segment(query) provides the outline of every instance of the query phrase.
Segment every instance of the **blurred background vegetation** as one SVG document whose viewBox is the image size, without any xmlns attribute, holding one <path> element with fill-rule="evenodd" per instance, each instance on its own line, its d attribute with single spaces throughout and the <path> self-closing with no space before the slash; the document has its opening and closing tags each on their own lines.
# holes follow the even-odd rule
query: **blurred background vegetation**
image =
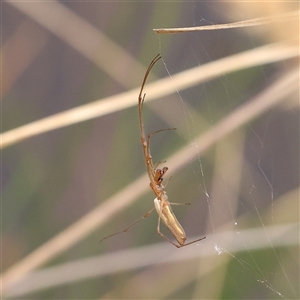
<svg viewBox="0 0 300 300">
<path fill-rule="evenodd" d="M 35 299 L 299 299 L 299 120 L 299 82 L 290 88 L 281 89 L 280 100 L 248 119 L 234 130 L 219 138 L 211 130 L 223 120 L 228 120 L 235 111 L 253 101 L 299 66 L 297 54 L 280 57 L 270 63 L 257 55 L 257 64 L 250 68 L 241 67 L 230 73 L 218 67 L 219 75 L 196 84 L 186 89 L 175 88 L 171 94 L 147 103 L 152 94 L 147 89 L 144 117 L 146 131 L 150 133 L 161 128 L 176 127 L 176 131 L 160 133 L 151 140 L 151 149 L 154 161 L 166 161 L 169 168 L 167 191 L 171 202 L 190 202 L 192 206 L 175 206 L 174 211 L 187 232 L 188 240 L 208 236 L 200 243 L 177 249 L 156 234 L 157 217 L 154 213 L 129 231 L 99 243 L 100 238 L 125 228 L 153 207 L 153 194 L 148 186 L 139 135 L 136 94 L 126 108 L 113 103 L 111 112 L 93 116 L 91 110 L 83 123 L 76 119 L 68 126 L 48 131 L 36 122 L 30 129 L 42 132 L 27 138 L 16 138 L 8 145 L 3 144 L 1 167 L 2 222 L 2 258 L 3 294 L 6 298 Z M 26 134 L 29 130 L 25 125 L 74 108 L 89 104 L 101 106 L 102 99 L 139 88 L 148 64 L 158 52 L 164 58 L 153 68 L 149 82 L 206 64 L 269 44 L 282 45 L 298 49 L 299 18 L 252 27 L 165 35 L 154 34 L 153 28 L 200 26 L 228 23 L 297 11 L 298 2 L 155 2 L 8 2 L 2 2 L 2 86 L 1 123 L 3 135 L 18 128 Z M 214 141 L 204 150 L 203 136 Z M 62 121 L 58 116 L 50 121 L 52 127 Z M 187 149 L 183 158 L 175 155 L 183 149 Z M 262 97 L 261 106 L 268 97 Z"/>
</svg>

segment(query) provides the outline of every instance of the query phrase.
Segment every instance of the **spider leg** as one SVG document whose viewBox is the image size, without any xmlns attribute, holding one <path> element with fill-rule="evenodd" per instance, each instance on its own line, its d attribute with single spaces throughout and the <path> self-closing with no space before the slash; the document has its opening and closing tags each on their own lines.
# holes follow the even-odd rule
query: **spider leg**
<svg viewBox="0 0 300 300">
<path fill-rule="evenodd" d="M 157 183 L 161 183 L 163 178 L 162 178 L 165 173 L 169 169 L 166 167 L 162 169 L 163 171 L 160 177 L 159 175 L 157 179 L 157 171 L 161 172 L 160 171 L 160 170 L 156 168 L 153 164 L 152 157 L 150 153 L 150 141 L 151 137 L 157 133 L 164 131 L 175 130 L 177 129 L 175 128 L 167 128 L 165 129 L 161 129 L 149 134 L 148 133 L 147 140 L 147 153 L 149 158 L 151 158 L 151 160 L 149 160 L 149 165 L 150 163 L 153 174 L 153 178 Z"/>
<path fill-rule="evenodd" d="M 119 234 L 121 233 L 125 233 L 126 232 L 138 223 L 149 216 L 155 209 L 155 207 L 152 208 L 152 209 L 145 214 L 140 218 L 133 223 L 125 229 L 121 231 L 119 231 L 113 234 L 107 236 L 101 239 L 100 242 L 101 242 L 106 239 Z"/>
<path fill-rule="evenodd" d="M 199 239 L 197 239 L 195 240 L 185 244 L 184 241 L 183 242 L 184 244 L 177 244 L 172 241 L 162 233 L 161 234 L 160 227 L 160 223 L 161 217 L 159 216 L 158 220 L 157 229 L 157 233 L 164 238 L 170 243 L 176 247 L 177 248 L 181 248 L 189 245 L 200 241 L 206 238 L 207 237 L 203 237 Z M 179 205 L 188 205 L 191 203 L 170 203 L 168 204 Z"/>
<path fill-rule="evenodd" d="M 161 129 L 156 131 L 149 134 L 148 135 L 147 139 L 148 149 L 150 146 L 150 140 L 152 136 L 158 133 L 163 131 L 176 130 L 176 128 L 164 128 L 166 129 Z"/>
<path fill-rule="evenodd" d="M 161 59 L 161 57 L 159 53 L 151 62 L 146 72 L 142 83 L 140 92 L 139 97 L 139 103 L 144 101 L 145 96 L 144 94 L 144 97 L 141 97 L 142 93 L 143 93 L 143 89 L 147 80 L 149 74 L 152 68 L 159 59 Z"/>
<path fill-rule="evenodd" d="M 200 241 L 206 238 L 206 237 L 201 238 L 182 245 L 176 244 L 173 242 L 160 231 L 160 218 L 159 216 L 157 228 L 157 233 L 164 238 L 170 243 L 176 247 L 177 248 L 181 248 L 189 245 Z"/>
<path fill-rule="evenodd" d="M 169 202 L 170 205 L 191 205 L 191 203 L 171 203 Z"/>
<path fill-rule="evenodd" d="M 160 227 L 160 219 L 161 219 L 159 216 L 158 220 L 157 229 L 157 233 L 164 238 L 170 243 L 176 247 L 179 248 L 182 246 L 180 245 L 178 245 L 173 242 L 167 237 L 162 233 L 161 234 Z"/>
<path fill-rule="evenodd" d="M 203 237 L 199 239 L 197 239 L 195 240 L 190 242 L 183 245 L 181 245 L 178 247 L 176 248 L 181 248 L 189 245 L 200 241 L 206 238 L 207 237 Z"/>
<path fill-rule="evenodd" d="M 142 119 L 142 113 L 143 105 L 145 98 L 146 94 L 143 94 L 143 90 L 147 79 L 150 72 L 155 63 L 161 58 L 160 54 L 158 54 L 152 61 L 149 66 L 145 74 L 141 87 L 138 99 L 138 103 L 139 121 L 140 125 L 141 141 L 142 142 L 144 158 L 146 163 L 146 166 L 150 181 L 153 181 L 155 174 L 152 159 L 149 148 L 148 141 L 145 134 L 144 127 Z"/>
</svg>

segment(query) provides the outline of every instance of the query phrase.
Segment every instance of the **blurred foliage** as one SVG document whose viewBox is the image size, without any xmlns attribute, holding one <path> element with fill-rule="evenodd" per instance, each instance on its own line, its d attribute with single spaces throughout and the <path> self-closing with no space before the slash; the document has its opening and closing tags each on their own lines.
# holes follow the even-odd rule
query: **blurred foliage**
<svg viewBox="0 0 300 300">
<path fill-rule="evenodd" d="M 145 172 L 138 128 L 137 108 L 135 107 L 33 137 L 4 149 L 2 153 L 2 272 L 66 228 Z M 206 234 L 210 238 L 224 226 L 237 220 L 241 221 L 241 227 L 232 229 L 237 233 L 248 227 L 265 229 L 263 215 L 273 210 L 278 200 L 299 186 L 299 107 L 288 102 L 281 107 L 276 107 L 243 128 L 239 134 L 243 137 L 241 185 L 238 195 L 234 195 L 227 180 L 236 155 L 225 151 L 222 163 L 226 168 L 219 172 L 215 162 L 218 144 L 205 153 L 197 153 L 198 160 L 192 160 L 179 172 L 173 174 L 169 164 L 171 178 L 166 187 L 171 202 L 191 202 L 191 206 L 175 207 L 174 211 L 185 228 L 188 236 Z M 46 29 L 10 3 L 2 2 L 2 59 L 6 66 L 3 72 L 2 113 L 2 132 L 66 110 L 140 86 L 143 74 L 137 74 L 123 58 L 110 55 L 108 44 L 98 44 L 96 50 L 91 48 L 91 57 L 106 55 L 108 64 L 117 65 L 120 76 L 132 78 L 132 86 L 124 86 L 58 36 Z M 168 72 L 172 74 L 268 43 L 271 34 L 249 29 L 223 30 L 164 36 L 154 34 L 152 28 L 218 24 L 260 17 L 268 13 L 267 4 L 252 3 L 251 11 L 246 3 L 190 2 L 71 2 L 60 3 L 106 36 L 146 67 L 153 57 L 160 52 Z M 196 274 L 205 262 L 196 259 L 161 265 L 153 265 L 57 286 L 23 296 L 18 299 L 149 299 L 295 299 L 299 296 L 297 247 L 274 248 L 271 243 L 269 248 L 256 251 L 245 248 L 245 252 L 234 254 L 225 252 L 228 256 L 224 263 L 201 277 Z M 144 113 L 145 127 L 148 133 L 162 128 L 176 126 L 178 131 L 161 133 L 153 138 L 150 145 L 154 161 L 164 161 L 184 145 L 190 145 L 192 152 L 198 151 L 193 139 L 257 94 L 294 62 L 279 63 L 247 69 L 223 76 L 168 97 L 145 105 Z M 153 196 L 149 188 L 148 193 L 87 238 L 47 264 L 53 266 L 85 258 L 164 241 L 156 232 L 157 216 L 152 215 L 128 232 L 98 244 L 101 238 L 127 226 L 151 209 Z M 158 63 L 152 73 L 159 78 L 168 76 L 164 64 Z M 296 4 L 278 4 L 278 13 L 296 9 Z M 296 207 L 285 207 L 287 215 L 300 208 Z M 239 144 L 237 137 L 230 135 L 232 144 Z M 60 16 L 49 13 L 53 23 Z M 280 224 L 275 214 L 272 225 Z M 188 272 L 186 284 L 179 284 Z M 41 46 L 30 47 L 43 39 Z M 277 3 L 269 3 L 275 12 Z M 222 260 L 215 252 L 213 260 Z M 283 38 L 274 34 L 273 41 Z M 39 2 L 39 10 L 47 9 Z M 223 186 L 215 186 L 216 182 L 224 182 Z M 218 205 L 220 194 L 223 208 Z M 74 26 L 66 19 L 66 26 Z M 176 251 L 189 251 L 187 247 Z M 231 202 L 236 196 L 237 204 Z M 224 275 L 219 279 L 220 269 Z M 22 31 L 22 40 L 17 34 Z"/>
</svg>

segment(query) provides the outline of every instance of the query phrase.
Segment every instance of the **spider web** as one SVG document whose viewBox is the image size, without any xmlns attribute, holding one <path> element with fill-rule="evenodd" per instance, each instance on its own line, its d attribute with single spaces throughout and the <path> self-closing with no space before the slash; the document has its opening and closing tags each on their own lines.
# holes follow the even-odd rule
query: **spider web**
<svg viewBox="0 0 300 300">
<path fill-rule="evenodd" d="M 242 21 L 275 13 L 299 8 L 291 2 L 241 3 L 237 2 L 103 1 L 41 1 L 29 2 L 8 1 L 1 3 L 3 55 L 3 99 L 1 103 L 3 136 L 15 136 L 8 151 L 4 150 L 1 168 L 1 213 L 1 247 L 3 274 L 1 285 L 5 297 L 31 299 L 172 299 L 299 299 L 299 112 L 298 95 L 290 81 L 290 74 L 298 62 L 289 58 L 298 56 L 283 51 L 286 39 L 293 39 L 293 27 L 274 23 L 270 25 L 167 35 L 154 34 L 152 28 L 160 26 L 202 26 Z M 143 114 L 146 134 L 171 126 L 178 129 L 157 134 L 151 140 L 152 161 L 169 167 L 164 181 L 170 202 L 190 203 L 190 206 L 174 206 L 173 210 L 186 232 L 188 242 L 206 236 L 201 242 L 178 249 L 156 234 L 157 217 L 154 213 L 129 231 L 99 243 L 101 238 L 124 229 L 153 207 L 153 197 L 145 169 L 139 137 L 137 106 L 138 89 L 148 63 L 159 51 L 163 59 L 156 64 L 149 77 Z M 150 83 L 171 78 L 198 67 L 203 79 L 184 88 L 179 85 L 172 88 L 173 94 L 155 98 L 150 91 Z M 161 229 L 166 236 L 173 238 L 162 224 Z M 219 64 L 225 58 L 232 58 L 228 64 Z M 275 53 L 286 53 L 275 58 Z"/>
<path fill-rule="evenodd" d="M 290 266 L 290 262 L 283 252 L 293 251 L 289 241 L 283 235 L 292 235 L 296 244 L 298 240 L 296 219 L 290 222 L 292 231 L 277 236 L 274 231 L 276 229 L 280 231 L 286 226 L 281 219 L 282 214 L 278 211 L 284 203 L 288 204 L 290 193 L 297 190 L 298 175 L 293 179 L 296 169 L 292 166 L 293 162 L 299 162 L 297 155 L 292 158 L 286 153 L 291 150 L 285 136 L 294 127 L 299 129 L 299 116 L 296 110 L 292 108 L 288 110 L 277 107 L 267 110 L 260 116 L 253 116 L 253 120 L 247 122 L 228 135 L 216 140 L 215 144 L 207 151 L 213 154 L 199 152 L 198 136 L 228 116 L 241 105 L 254 100 L 256 95 L 267 89 L 277 75 L 278 70 L 268 65 L 260 65 L 255 68 L 241 70 L 236 74 L 223 74 L 210 82 L 202 82 L 186 91 L 176 90 L 178 99 L 182 106 L 182 116 L 175 119 L 185 120 L 180 124 L 184 129 L 180 130 L 185 136 L 191 146 L 191 159 L 186 168 L 186 172 L 190 174 L 188 188 L 196 191 L 191 204 L 198 203 L 199 215 L 206 211 L 206 241 L 215 251 L 212 264 L 218 265 L 218 261 L 224 260 L 224 277 L 225 291 L 234 290 L 230 297 L 243 298 L 293 299 L 299 297 L 299 290 L 296 283 L 299 279 Z M 164 60 L 165 69 L 169 76 L 192 65 L 197 66 L 207 64 L 228 55 L 259 47 L 259 43 L 250 31 L 245 30 L 242 35 L 237 32 L 223 32 L 225 31 L 186 33 L 186 38 L 178 37 L 186 45 L 180 53 L 176 53 Z M 166 40 L 165 36 L 159 36 L 159 50 L 163 57 Z M 194 26 L 211 24 L 200 16 Z M 227 240 L 222 239 L 222 232 L 226 233 Z M 234 244 L 240 244 L 239 250 L 235 250 Z M 291 142 L 296 148 L 298 140 Z M 175 176 L 185 176 L 184 171 Z M 235 42 L 234 46 L 230 44 L 233 38 Z M 284 127 L 287 121 L 291 127 Z M 249 227 L 254 231 L 249 235 Z M 286 169 L 279 170 L 284 164 Z M 198 262 L 200 269 L 202 261 Z M 288 122 L 289 117 L 294 121 Z"/>
</svg>

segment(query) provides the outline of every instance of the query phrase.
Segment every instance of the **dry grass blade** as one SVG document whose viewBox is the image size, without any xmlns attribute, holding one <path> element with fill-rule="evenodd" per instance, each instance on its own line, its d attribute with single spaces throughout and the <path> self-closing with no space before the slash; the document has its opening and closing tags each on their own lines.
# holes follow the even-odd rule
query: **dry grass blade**
<svg viewBox="0 0 300 300">
<path fill-rule="evenodd" d="M 260 116 L 260 115 L 274 106 L 278 105 L 278 103 L 285 100 L 287 96 L 294 95 L 299 92 L 299 70 L 297 67 L 296 69 L 278 79 L 271 85 L 253 99 L 247 103 L 238 108 L 229 115 L 203 134 L 196 138 L 195 142 L 198 146 L 199 153 L 203 153 L 214 144 L 241 126 Z M 167 159 L 169 165 L 172 165 L 172 170 L 177 171 L 191 159 L 196 158 L 197 153 L 191 154 L 189 150 L 189 146 L 188 146 Z"/>
<path fill-rule="evenodd" d="M 6 1 L 48 30 L 60 38 L 72 47 L 122 85 L 128 88 L 132 86 L 144 72 L 143 67 L 139 62 L 126 51 L 111 39 L 65 5 L 55 1 L 46 1 L 42 3 L 30 3 L 26 2 Z M 121 63 L 125 65 L 129 65 L 132 71 L 132 76 L 128 76 L 119 71 Z M 119 59 L 115 61 L 110 58 L 118 56 Z M 100 46 L 105 44 L 105 48 Z"/>
<path fill-rule="evenodd" d="M 258 26 L 268 24 L 275 22 L 279 22 L 288 21 L 299 18 L 299 11 L 294 11 L 283 14 L 265 17 L 242 21 L 232 23 L 212 25 L 201 26 L 189 27 L 179 28 L 175 28 L 153 29 L 154 32 L 160 34 L 172 34 L 188 32 L 199 31 L 215 30 L 235 28 L 240 28 L 254 26 Z"/>
<path fill-rule="evenodd" d="M 218 76 L 242 69 L 259 65 L 287 59 L 299 56 L 298 47 L 289 45 L 282 43 L 278 43 L 261 47 L 230 56 L 177 74 L 169 78 L 162 79 L 156 82 L 147 85 L 147 97 L 146 101 L 157 99 L 172 93 L 176 90 L 180 90 L 185 89 Z M 124 109 L 131 106 L 136 105 L 139 88 L 114 96 L 110 97 L 77 107 L 22 126 L 18 128 L 13 129 L 1 134 L 1 149 L 9 146 L 28 138 L 36 135 L 91 119 Z"/>
<path fill-rule="evenodd" d="M 172 299 L 174 295 L 186 299 L 258 298 L 279 299 L 299 299 L 298 268 L 299 171 L 296 164 L 299 154 L 299 5 L 292 1 L 250 3 L 241 1 L 217 3 L 197 1 L 184 3 L 159 1 L 140 4 L 109 1 L 42 1 L 30 2 L 7 0 L 2 5 L 3 66 L 4 94 L 2 98 L 3 124 L 0 134 L 0 148 L 11 147 L 3 151 L 2 178 L 2 266 L 0 292 L 7 299 L 33 299 L 63 298 L 128 299 Z M 177 127 L 177 131 L 155 136 L 150 146 L 154 161 L 169 166 L 166 180 L 170 202 L 191 202 L 191 207 L 173 207 L 190 240 L 208 236 L 204 242 L 178 250 L 156 234 L 157 219 L 154 215 L 128 232 L 100 243 L 101 238 L 124 228 L 153 207 L 149 181 L 144 170 L 143 156 L 138 133 L 138 92 L 148 63 L 158 52 L 163 57 L 151 73 L 146 88 L 146 101 L 160 100 L 144 106 L 146 134 L 161 128 Z M 186 34 L 153 34 L 153 29 L 163 25 L 165 29 L 196 30 Z M 172 237 L 164 226 L 162 232 Z"/>
<path fill-rule="evenodd" d="M 103 224 L 115 214 L 136 200 L 148 187 L 146 183 L 147 179 L 146 175 L 139 178 L 115 195 L 110 198 L 65 230 L 50 240 L 13 266 L 6 272 L 2 276 L 1 280 L 2 284 L 3 292 L 17 281 L 24 277 L 28 273 L 44 264 L 64 251 L 76 243 L 81 240 L 98 227 Z"/>
<path fill-rule="evenodd" d="M 160 253 L 165 253 L 170 251 L 170 247 L 163 243 L 115 252 L 102 255 L 97 257 L 93 257 L 67 263 L 57 266 L 47 268 L 29 275 L 26 279 L 19 283 L 12 289 L 7 292 L 7 296 L 13 297 L 22 296 L 48 288 L 81 281 L 91 277 L 113 275 L 119 272 L 125 272 L 134 269 L 141 268 L 157 264 L 157 257 L 160 257 L 159 264 L 170 263 L 213 256 L 216 255 L 210 240 L 205 243 L 201 244 L 201 248 L 197 247 L 191 248 L 188 251 L 182 252 L 177 251 L 168 256 L 161 256 Z M 240 234 L 248 241 L 247 250 L 256 250 L 263 249 L 268 246 L 269 241 L 264 238 L 266 230 L 272 243 L 273 247 L 284 247 L 298 244 L 296 236 L 297 224 L 292 222 L 291 224 L 279 225 L 266 227 L 264 230 L 260 228 L 250 229 L 243 230 Z M 215 235 L 215 239 L 230 253 L 245 251 L 243 240 L 237 237 L 233 238 L 235 231 L 224 231 Z M 219 262 L 202 271 L 202 276 L 211 271 L 215 268 L 219 267 Z"/>
<path fill-rule="evenodd" d="M 39 267 L 55 257 L 82 239 L 109 219 L 115 214 L 131 203 L 141 195 L 148 189 L 146 175 L 143 175 L 125 188 L 89 213 L 71 226 L 30 254 L 3 274 L 2 278 L 2 283 L 3 293 L 28 273 Z M 252 101 L 239 108 L 204 134 L 198 137 L 196 141 L 199 146 L 199 151 L 202 153 L 219 140 L 223 138 L 234 130 L 253 119 L 285 99 L 289 95 L 293 94 L 298 90 L 299 76 L 298 68 L 279 79 Z M 186 147 L 176 153 L 167 160 L 174 171 L 179 170 L 192 157 L 186 154 L 190 147 Z"/>
</svg>

